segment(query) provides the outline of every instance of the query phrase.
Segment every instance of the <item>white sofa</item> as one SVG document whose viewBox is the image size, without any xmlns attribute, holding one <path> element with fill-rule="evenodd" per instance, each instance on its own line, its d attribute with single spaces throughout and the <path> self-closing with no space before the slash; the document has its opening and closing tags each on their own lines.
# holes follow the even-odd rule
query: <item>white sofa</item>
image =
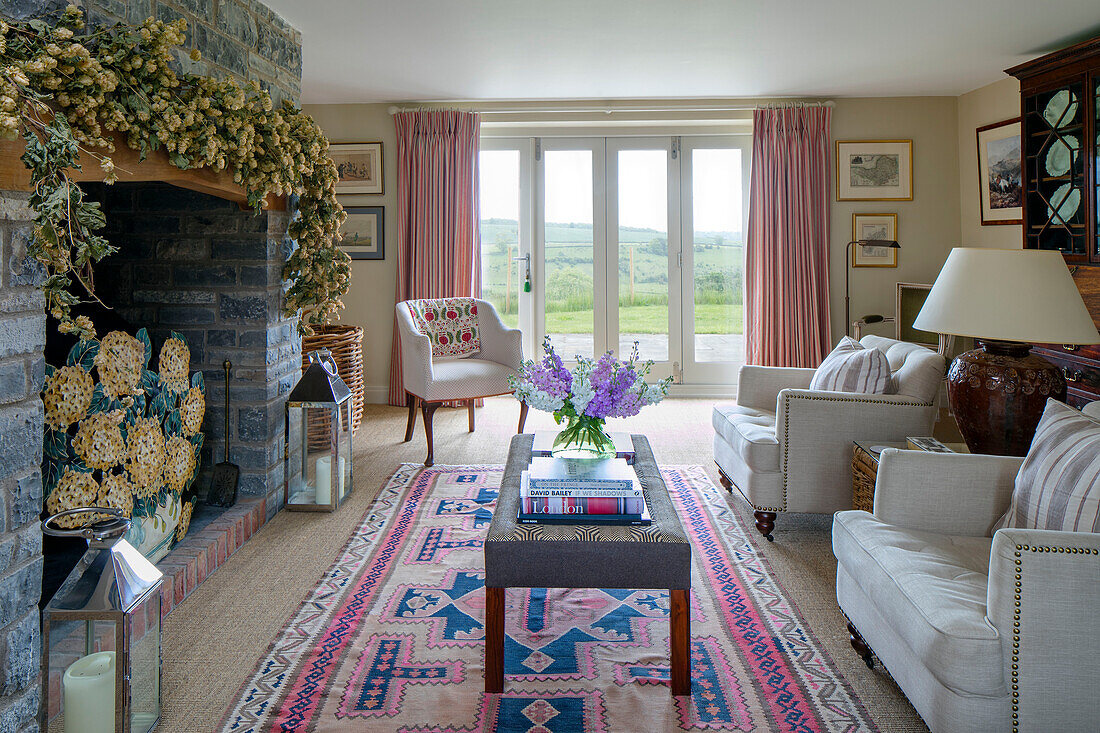
<svg viewBox="0 0 1100 733">
<path fill-rule="evenodd" d="M 992 731 L 1077 733 L 1100 731 L 1100 534 L 1003 528 L 990 537 L 990 530 L 1007 509 L 1021 458 L 958 454 L 939 454 L 886 449 L 880 458 L 873 513 L 848 510 L 835 514 L 831 539 L 837 560 L 837 599 L 849 622 L 852 645 L 871 667 L 876 655 L 934 733 L 984 733 Z"/>
<path fill-rule="evenodd" d="M 757 529 L 770 541 L 777 512 L 831 513 L 852 507 L 851 460 L 854 440 L 902 441 L 908 436 L 931 435 L 936 413 L 935 403 L 946 365 L 942 355 L 915 344 L 869 335 L 859 341 L 867 348 L 875 348 L 886 353 L 897 393 L 888 395 L 817 391 L 808 389 L 815 370 L 744 365 L 739 374 L 737 403 L 718 404 L 713 411 L 714 455 L 723 485 L 728 489 L 737 488 L 754 509 Z"/>
</svg>

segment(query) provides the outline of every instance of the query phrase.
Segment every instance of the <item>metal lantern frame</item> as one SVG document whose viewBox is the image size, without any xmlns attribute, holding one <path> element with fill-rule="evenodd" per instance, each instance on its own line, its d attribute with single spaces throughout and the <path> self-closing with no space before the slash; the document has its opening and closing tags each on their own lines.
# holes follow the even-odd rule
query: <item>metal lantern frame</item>
<svg viewBox="0 0 1100 733">
<path fill-rule="evenodd" d="M 88 550 L 42 611 L 42 642 L 41 669 L 44 691 L 39 717 L 41 731 L 49 730 L 50 690 L 51 630 L 56 623 L 84 622 L 85 655 L 93 653 L 95 623 L 113 623 L 114 630 L 115 673 L 114 730 L 118 733 L 147 733 L 157 727 L 162 714 L 162 656 L 163 634 L 160 593 L 163 580 L 163 574 L 123 537 L 132 521 L 122 510 L 100 507 L 82 507 L 61 512 L 42 521 L 43 532 L 55 536 L 85 538 L 89 544 Z M 134 655 L 131 646 L 134 620 L 139 610 L 147 615 L 142 624 L 155 623 L 157 638 L 155 673 L 155 710 L 147 727 L 134 728 L 132 688 Z M 75 529 L 63 529 L 56 525 L 57 519 L 87 514 L 100 520 Z M 98 519 L 103 515 L 111 515 L 107 520 Z"/>
<path fill-rule="evenodd" d="M 328 349 L 321 349 L 308 354 L 309 366 L 289 395 L 285 407 L 284 494 L 284 508 L 293 511 L 335 511 L 352 490 L 352 475 L 351 438 L 354 403 L 351 391 L 339 375 L 337 365 Z M 308 462 L 310 454 L 310 410 L 327 409 L 330 465 L 329 473 L 330 481 L 329 502 L 325 504 L 303 501 L 292 501 L 294 497 L 302 495 L 303 491 L 292 492 L 293 478 L 300 477 L 303 486 L 308 485 Z M 298 411 L 301 416 L 300 445 L 300 457 L 296 458 L 291 450 L 291 442 L 298 439 L 292 435 L 292 411 Z M 347 476 L 343 491 L 339 489 L 343 474 L 340 469 L 341 459 L 347 463 Z M 292 462 L 300 461 L 301 465 L 292 472 Z M 346 456 L 342 448 L 346 440 Z"/>
</svg>

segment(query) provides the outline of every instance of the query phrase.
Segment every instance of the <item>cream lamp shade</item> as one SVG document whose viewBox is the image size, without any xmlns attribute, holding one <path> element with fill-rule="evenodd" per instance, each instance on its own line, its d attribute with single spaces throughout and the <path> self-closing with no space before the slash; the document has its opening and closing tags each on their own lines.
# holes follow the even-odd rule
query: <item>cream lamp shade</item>
<svg viewBox="0 0 1100 733">
<path fill-rule="evenodd" d="M 1008 250 L 960 247 L 951 251 L 912 326 L 923 331 L 993 340 L 1033 343 L 1100 344 L 1100 335 L 1084 303 L 1061 254 L 1056 251 L 1026 249 Z"/>
</svg>

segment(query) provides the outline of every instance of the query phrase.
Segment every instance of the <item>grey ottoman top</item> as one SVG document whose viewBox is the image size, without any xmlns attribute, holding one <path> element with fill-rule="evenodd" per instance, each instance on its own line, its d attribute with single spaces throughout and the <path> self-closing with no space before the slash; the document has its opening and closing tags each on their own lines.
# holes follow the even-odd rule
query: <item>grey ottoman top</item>
<svg viewBox="0 0 1100 733">
<path fill-rule="evenodd" d="M 518 524 L 520 474 L 530 463 L 533 434 L 521 434 L 513 437 L 495 511 L 485 544 L 486 585 L 494 587 L 690 588 L 691 548 L 661 476 L 648 441 L 641 435 L 632 435 L 636 456 L 634 466 L 653 520 L 650 525 L 638 526 L 543 524 Z"/>
</svg>

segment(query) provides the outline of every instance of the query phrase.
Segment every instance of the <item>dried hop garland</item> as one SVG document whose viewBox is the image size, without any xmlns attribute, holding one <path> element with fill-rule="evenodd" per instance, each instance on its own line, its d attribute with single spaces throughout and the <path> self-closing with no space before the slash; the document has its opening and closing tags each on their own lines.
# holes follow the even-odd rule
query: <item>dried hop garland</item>
<svg viewBox="0 0 1100 733">
<path fill-rule="evenodd" d="M 37 214 L 34 241 L 28 252 L 45 266 L 48 275 L 44 288 L 48 311 L 61 321 L 61 331 L 94 338 L 94 326 L 88 319 L 72 318 L 72 308 L 85 294 L 93 295 L 92 266 L 117 249 L 96 233 L 104 224 L 102 212 L 68 178 L 66 170 L 77 164 L 81 151 L 98 158 L 107 184 L 118 178 L 110 154 L 120 142 L 143 156 L 160 150 L 176 168 L 226 172 L 244 191 L 250 205 L 259 209 L 269 194 L 298 196 L 297 215 L 289 225 L 289 236 L 298 242 L 282 272 L 289 285 L 284 303 L 288 318 L 300 316 L 299 331 L 310 335 L 313 325 L 330 322 L 341 308 L 350 280 L 350 258 L 337 244 L 346 215 L 336 197 L 337 169 L 328 154 L 329 143 L 313 119 L 287 101 L 277 106 L 259 84 L 177 72 L 176 55 L 186 40 L 186 21 L 147 20 L 140 24 L 86 29 L 82 11 L 71 4 L 52 26 L 40 21 L 0 24 L 0 138 L 24 138 L 28 154 L 23 159 L 31 174 L 31 205 Z"/>
<path fill-rule="evenodd" d="M 189 385 L 188 378 L 190 367 L 190 353 L 186 343 L 177 338 L 168 338 L 162 347 L 159 358 L 159 373 L 162 383 L 170 392 L 175 393 L 186 391 Z"/>
<path fill-rule="evenodd" d="M 124 474 L 112 474 L 106 474 L 101 483 L 98 506 L 119 509 L 127 515 L 133 515 L 133 486 Z"/>
<path fill-rule="evenodd" d="M 168 439 L 166 447 L 167 455 L 164 468 L 164 480 L 170 490 L 177 493 L 181 493 L 194 471 L 196 465 L 195 450 L 191 442 L 181 436 L 174 436 Z"/>
<path fill-rule="evenodd" d="M 94 390 L 94 383 L 89 373 L 79 366 L 65 366 L 56 370 L 47 378 L 43 392 L 44 416 L 45 424 L 54 429 L 63 429 L 85 417 L 92 401 Z"/>
<path fill-rule="evenodd" d="M 135 493 L 142 498 L 155 496 L 160 492 L 166 458 L 166 447 L 164 435 L 159 423 L 155 418 L 148 417 L 138 419 L 128 432 L 128 450 L 127 469 L 135 488 Z"/>
<path fill-rule="evenodd" d="M 73 442 L 73 449 L 88 467 L 95 469 L 107 469 L 122 463 L 126 456 L 125 445 L 120 426 L 125 413 L 119 409 L 109 412 L 94 413 L 82 420 Z"/>
<path fill-rule="evenodd" d="M 192 501 L 185 502 L 181 509 L 181 514 L 179 522 L 176 528 L 176 533 L 177 541 L 182 541 L 188 530 L 190 522 L 192 517 L 194 505 Z"/>
<path fill-rule="evenodd" d="M 67 467 L 58 484 L 50 494 L 46 502 L 46 509 L 49 514 L 56 514 L 62 511 L 83 507 L 96 506 L 100 488 L 99 484 L 90 472 L 83 472 Z M 60 518 L 56 523 L 63 528 L 73 528 L 82 526 L 90 520 L 86 515 Z"/>
<path fill-rule="evenodd" d="M 100 382 L 109 396 L 118 399 L 139 393 L 139 387 L 144 360 L 144 345 L 136 338 L 122 331 L 112 331 L 103 338 L 94 360 Z"/>
<path fill-rule="evenodd" d="M 197 385 L 189 389 L 180 406 L 181 429 L 184 436 L 189 438 L 197 434 L 201 428 L 205 412 L 205 401 L 203 393 Z"/>
</svg>

